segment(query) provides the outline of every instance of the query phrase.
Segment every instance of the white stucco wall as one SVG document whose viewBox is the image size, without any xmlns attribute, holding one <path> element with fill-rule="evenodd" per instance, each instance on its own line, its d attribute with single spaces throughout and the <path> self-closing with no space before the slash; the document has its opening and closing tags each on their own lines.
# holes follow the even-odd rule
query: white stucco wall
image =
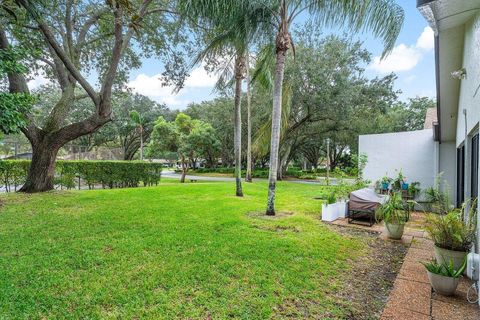
<svg viewBox="0 0 480 320">
<path fill-rule="evenodd" d="M 480 118 L 480 32 L 480 14 L 478 14 L 465 24 L 465 33 L 463 53 L 463 67 L 466 69 L 467 75 L 465 79 L 461 80 L 458 112 L 457 119 L 456 147 L 465 142 L 466 150 L 466 193 L 469 194 L 470 190 L 469 181 L 470 170 L 471 142 L 470 138 L 466 140 L 466 136 L 470 137 L 478 131 L 478 126 Z M 476 253 L 480 253 L 480 227 L 479 227 L 475 249 Z M 478 215 L 478 226 L 480 226 L 480 215 Z M 463 110 L 466 110 L 466 116 L 464 115 Z M 480 209 L 480 201 L 478 204 Z"/>
<path fill-rule="evenodd" d="M 454 200 L 456 196 L 456 147 L 454 142 L 444 142 L 439 145 L 439 165 L 438 172 L 443 172 L 442 180 L 447 183 L 450 191 L 450 196 L 453 205 L 455 203 Z"/>
<path fill-rule="evenodd" d="M 459 107 L 457 117 L 457 124 L 456 145 L 459 146 L 465 139 L 465 133 L 470 134 L 479 123 L 480 115 L 480 61 L 479 57 L 480 53 L 480 14 L 478 14 L 465 24 L 465 32 L 463 56 L 463 66 L 466 70 L 467 74 L 465 79 L 461 80 L 460 87 Z M 467 113 L 466 130 L 465 129 L 465 117 L 462 110 L 465 109 Z"/>
<path fill-rule="evenodd" d="M 367 154 L 368 160 L 364 172 L 364 178 L 374 182 L 386 175 L 390 177 L 395 177 L 401 168 L 408 182 L 419 181 L 422 189 L 426 188 L 433 185 L 437 167 L 443 166 L 438 160 L 436 148 L 437 144 L 433 140 L 433 129 L 428 129 L 424 130 L 370 135 L 363 135 L 359 137 L 359 154 Z M 443 164 L 448 167 L 448 163 Z"/>
</svg>

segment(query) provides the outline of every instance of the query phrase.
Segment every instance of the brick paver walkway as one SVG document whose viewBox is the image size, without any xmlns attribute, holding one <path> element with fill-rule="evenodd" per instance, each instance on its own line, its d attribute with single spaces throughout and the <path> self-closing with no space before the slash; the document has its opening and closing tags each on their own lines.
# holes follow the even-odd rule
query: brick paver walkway
<svg viewBox="0 0 480 320">
<path fill-rule="evenodd" d="M 425 319 L 438 320 L 480 320 L 480 308 L 476 305 L 467 303 L 466 292 L 473 282 L 463 277 L 454 297 L 446 297 L 436 294 L 431 288 L 425 268 L 419 261 L 427 261 L 434 257 L 433 242 L 425 238 L 413 235 L 410 247 L 404 261 L 381 317 L 382 320 L 421 320 Z"/>
<path fill-rule="evenodd" d="M 431 288 L 425 268 L 419 261 L 428 261 L 434 257 L 434 249 L 433 242 L 426 238 L 426 234 L 423 230 L 424 214 L 420 213 L 414 213 L 411 220 L 406 227 L 402 242 L 409 247 L 402 266 L 398 274 L 386 305 L 381 316 L 381 320 L 474 320 L 480 320 L 480 309 L 478 304 L 469 304 L 466 297 L 468 288 L 473 284 L 468 278 L 462 278 L 455 295 L 451 297 L 446 297 L 436 294 Z M 377 224 L 371 227 L 348 224 L 347 219 L 339 219 L 331 223 L 340 226 L 358 228 L 379 233 L 381 238 L 387 241 L 386 236 L 383 232 L 383 224 Z"/>
</svg>

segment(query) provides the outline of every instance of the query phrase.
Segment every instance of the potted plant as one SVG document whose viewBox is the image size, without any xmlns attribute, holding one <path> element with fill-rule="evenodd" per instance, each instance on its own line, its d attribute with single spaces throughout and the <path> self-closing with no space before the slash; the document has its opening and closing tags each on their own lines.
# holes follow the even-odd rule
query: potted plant
<svg viewBox="0 0 480 320">
<path fill-rule="evenodd" d="M 322 205 L 322 220 L 330 222 L 335 220 L 338 218 L 335 205 L 336 201 L 336 196 L 335 192 L 331 192 L 327 197 L 326 199 L 326 203 Z"/>
<path fill-rule="evenodd" d="M 392 178 L 387 177 L 389 176 L 384 176 L 381 180 L 382 190 L 388 190 L 391 182 L 392 182 Z"/>
<path fill-rule="evenodd" d="M 427 270 L 429 281 L 431 285 L 435 292 L 442 295 L 446 296 L 450 296 L 454 294 L 459 283 L 462 274 L 466 266 L 467 261 L 465 259 L 459 269 L 455 269 L 453 261 L 440 263 L 439 263 L 434 260 L 430 262 L 426 263 L 422 263 Z"/>
<path fill-rule="evenodd" d="M 415 197 L 420 191 L 421 190 L 419 186 L 420 186 L 420 182 L 415 181 L 415 182 L 410 183 L 408 186 L 408 193 L 411 197 L 415 198 Z"/>
<path fill-rule="evenodd" d="M 398 191 L 403 190 L 404 186 L 406 179 L 402 172 L 402 170 L 400 170 L 397 176 L 393 181 L 392 185 L 393 189 L 394 190 Z M 407 187 L 408 189 L 408 184 Z"/>
<path fill-rule="evenodd" d="M 386 235 L 387 233 L 388 238 L 398 240 L 402 238 L 404 230 L 405 223 L 409 221 L 410 216 L 410 212 L 405 206 L 402 200 L 401 195 L 397 192 L 393 192 L 385 203 L 380 206 L 376 213 L 376 217 L 377 221 L 384 220 Z"/>
<path fill-rule="evenodd" d="M 445 215 L 430 214 L 427 218 L 425 228 L 434 242 L 435 255 L 438 263 L 442 264 L 443 262 L 453 261 L 455 269 L 459 269 L 472 246 L 474 242 L 476 233 L 476 228 L 477 214 L 476 210 L 470 210 L 470 214 L 466 217 L 465 202 L 461 209 L 456 209 L 451 211 Z M 472 207 L 475 207 L 476 201 L 472 201 Z"/>
</svg>

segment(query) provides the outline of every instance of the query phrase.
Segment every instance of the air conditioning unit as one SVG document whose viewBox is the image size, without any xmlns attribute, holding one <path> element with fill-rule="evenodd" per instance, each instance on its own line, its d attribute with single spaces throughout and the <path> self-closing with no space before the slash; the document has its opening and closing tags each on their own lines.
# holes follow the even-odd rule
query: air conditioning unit
<svg viewBox="0 0 480 320">
<path fill-rule="evenodd" d="M 467 257 L 467 267 L 466 269 L 467 277 L 473 280 L 474 281 L 479 281 L 480 269 L 480 254 L 473 253 L 469 253 Z"/>
</svg>

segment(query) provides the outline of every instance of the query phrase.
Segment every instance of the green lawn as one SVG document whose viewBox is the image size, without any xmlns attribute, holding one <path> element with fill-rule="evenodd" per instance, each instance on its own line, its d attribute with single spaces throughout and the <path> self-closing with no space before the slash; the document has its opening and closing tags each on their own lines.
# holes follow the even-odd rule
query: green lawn
<svg viewBox="0 0 480 320">
<path fill-rule="evenodd" d="M 4 203 L 0 210 L 0 319 L 49 318 L 96 318 L 209 319 L 241 318 L 246 319 L 321 317 L 343 318 L 350 307 L 346 301 L 339 301 L 334 294 L 343 284 L 345 272 L 352 263 L 348 259 L 368 253 L 368 247 L 362 237 L 342 235 L 319 221 L 321 202 L 312 198 L 329 192 L 324 187 L 283 182 L 278 184 L 277 206 L 279 211 L 293 214 L 269 220 L 261 216 L 266 200 L 267 183 L 244 184 L 244 199 L 234 197 L 234 183 L 186 183 L 163 182 L 159 187 L 145 188 L 60 192 L 30 195 L 13 194 L 0 196 Z"/>
</svg>

